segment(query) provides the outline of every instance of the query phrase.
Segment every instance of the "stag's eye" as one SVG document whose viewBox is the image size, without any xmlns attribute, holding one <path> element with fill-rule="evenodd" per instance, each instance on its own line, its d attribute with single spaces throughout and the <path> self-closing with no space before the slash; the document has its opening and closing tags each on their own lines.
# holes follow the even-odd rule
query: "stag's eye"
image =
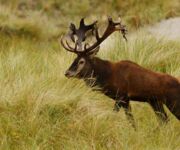
<svg viewBox="0 0 180 150">
<path fill-rule="evenodd" d="M 85 61 L 84 60 L 80 60 L 79 63 L 81 65 L 85 63 Z"/>
</svg>

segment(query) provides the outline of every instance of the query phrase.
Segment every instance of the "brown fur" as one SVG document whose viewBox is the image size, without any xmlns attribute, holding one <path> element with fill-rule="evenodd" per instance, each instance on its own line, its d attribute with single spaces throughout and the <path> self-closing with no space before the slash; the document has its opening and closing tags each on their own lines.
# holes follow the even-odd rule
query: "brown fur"
<svg viewBox="0 0 180 150">
<path fill-rule="evenodd" d="M 154 72 L 144 68 L 130 61 L 122 61 L 115 63 L 113 63 L 99 59 L 100 58 L 94 58 L 91 63 L 94 64 L 94 74 L 97 79 L 97 83 L 101 86 L 104 93 L 108 96 L 116 100 L 116 101 L 119 106 L 123 106 L 128 109 L 130 100 L 135 101 L 139 101 L 148 102 L 152 107 L 159 117 L 164 120 L 167 120 L 167 116 L 164 110 L 163 105 L 164 104 L 168 107 L 171 112 L 180 120 L 180 83 L 176 78 L 171 76 L 167 74 L 159 73 Z"/>
<path fill-rule="evenodd" d="M 177 79 L 180 83 L 180 77 L 177 77 Z"/>
<path fill-rule="evenodd" d="M 70 67 L 66 72 L 67 77 L 76 77 L 84 80 L 88 85 L 92 86 L 92 83 L 100 87 L 103 93 L 114 100 L 115 100 L 115 104 L 114 109 L 118 111 L 120 107 L 124 108 L 128 118 L 134 120 L 131 113 L 131 109 L 129 103 L 131 101 L 136 101 L 147 102 L 151 105 L 155 112 L 158 117 L 159 118 L 164 121 L 167 121 L 168 119 L 163 107 L 164 103 L 174 115 L 180 120 L 180 82 L 176 78 L 171 76 L 167 74 L 159 73 L 154 72 L 144 68 L 135 63 L 126 60 L 115 63 L 110 62 L 96 57 L 91 57 L 84 55 L 77 57 L 74 61 Z M 78 63 L 81 58 L 83 58 L 87 61 L 84 67 L 78 75 L 72 76 L 70 72 L 78 70 Z M 92 77 L 95 79 L 91 83 Z"/>
</svg>

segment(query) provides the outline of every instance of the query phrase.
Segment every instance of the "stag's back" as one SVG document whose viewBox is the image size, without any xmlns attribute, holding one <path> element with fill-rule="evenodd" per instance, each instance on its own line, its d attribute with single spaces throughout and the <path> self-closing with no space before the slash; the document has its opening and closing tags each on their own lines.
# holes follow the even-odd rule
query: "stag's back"
<svg viewBox="0 0 180 150">
<path fill-rule="evenodd" d="M 125 85 L 127 86 L 122 88 L 124 89 L 126 89 L 130 95 L 136 96 L 137 95 L 142 95 L 146 96 L 150 94 L 153 95 L 162 95 L 165 91 L 166 87 L 167 89 L 169 85 L 173 85 L 177 84 L 177 80 L 173 77 L 169 75 L 161 73 L 157 73 L 149 70 L 140 66 L 137 64 L 130 61 L 121 61 L 119 62 L 114 64 L 114 83 L 116 83 L 120 88 L 121 90 L 121 85 Z"/>
</svg>

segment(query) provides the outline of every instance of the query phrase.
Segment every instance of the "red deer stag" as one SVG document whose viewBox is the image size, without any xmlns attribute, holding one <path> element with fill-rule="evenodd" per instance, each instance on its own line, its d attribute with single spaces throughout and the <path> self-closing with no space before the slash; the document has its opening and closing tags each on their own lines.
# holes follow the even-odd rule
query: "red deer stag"
<svg viewBox="0 0 180 150">
<path fill-rule="evenodd" d="M 176 78 L 169 75 L 168 74 L 158 73 L 152 71 L 144 68 L 133 62 L 127 60 L 123 60 L 115 63 L 95 57 L 95 54 L 99 51 L 100 45 L 109 35 L 116 31 L 120 31 L 125 39 L 126 39 L 125 35 L 126 31 L 125 26 L 122 25 L 121 22 L 113 22 L 112 18 L 108 18 L 108 25 L 104 33 L 100 38 L 97 27 L 96 22 L 90 25 L 84 25 L 84 19 L 81 19 L 80 26 L 77 30 L 74 24 L 70 24 L 70 31 L 69 36 L 71 40 L 71 43 L 75 43 L 73 48 L 64 38 L 61 38 L 61 44 L 66 50 L 77 54 L 77 57 L 72 64 L 65 74 L 66 77 L 75 77 L 84 80 L 88 85 L 93 86 L 95 85 L 99 86 L 104 94 L 116 101 L 115 102 L 114 109 L 118 111 L 120 107 L 123 107 L 128 118 L 134 121 L 129 103 L 132 99 L 132 101 L 148 102 L 152 107 L 156 114 L 159 119 L 163 121 L 167 121 L 168 119 L 167 115 L 163 107 L 164 103 L 174 115 L 180 120 L 180 82 Z M 90 46 L 88 43 L 84 43 L 86 39 L 88 30 L 95 35 L 96 42 Z M 94 85 L 92 85 L 92 77 Z M 77 40 L 74 39 L 76 35 Z"/>
</svg>

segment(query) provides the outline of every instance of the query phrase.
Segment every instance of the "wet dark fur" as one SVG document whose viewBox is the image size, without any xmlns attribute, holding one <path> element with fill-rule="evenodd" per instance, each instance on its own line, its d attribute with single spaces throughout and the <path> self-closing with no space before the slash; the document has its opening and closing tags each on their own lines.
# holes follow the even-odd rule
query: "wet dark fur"
<svg viewBox="0 0 180 150">
<path fill-rule="evenodd" d="M 88 77 L 90 76 L 89 72 L 93 72 L 92 76 L 95 78 L 95 84 L 101 87 L 103 93 L 109 97 L 115 100 L 115 109 L 117 110 L 121 107 L 125 108 L 127 116 L 133 119 L 132 114 L 131 116 L 130 110 L 129 101 L 135 101 L 148 102 L 152 107 L 159 118 L 164 121 L 167 121 L 168 118 L 164 110 L 163 105 L 164 103 L 174 115 L 180 120 L 180 82 L 175 78 L 167 74 L 153 72 L 142 67 L 137 64 L 130 61 L 121 61 L 116 63 L 112 63 L 108 61 L 102 60 L 96 57 L 88 60 L 89 64 L 88 70 L 86 75 L 84 75 L 84 80 L 89 83 Z"/>
</svg>

